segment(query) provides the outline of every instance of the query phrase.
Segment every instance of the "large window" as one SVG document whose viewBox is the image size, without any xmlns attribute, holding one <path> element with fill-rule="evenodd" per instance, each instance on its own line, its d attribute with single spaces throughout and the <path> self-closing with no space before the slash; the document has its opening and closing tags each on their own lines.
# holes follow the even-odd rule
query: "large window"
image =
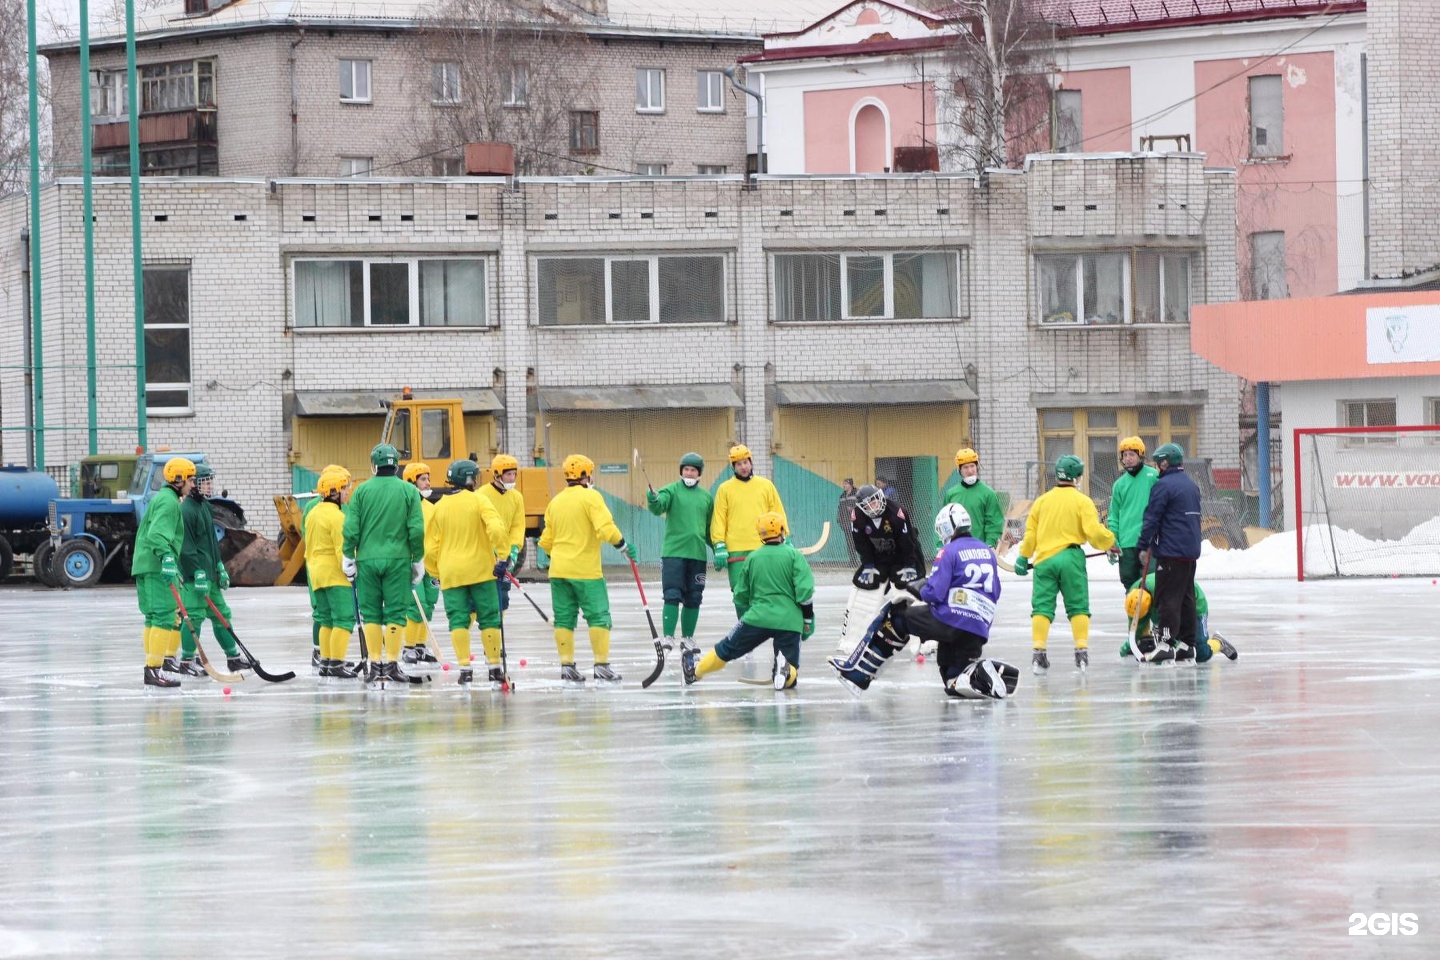
<svg viewBox="0 0 1440 960">
<path fill-rule="evenodd" d="M 349 178 L 365 178 L 371 175 L 373 167 L 373 157 L 341 157 L 339 165 L 339 176 Z"/>
<path fill-rule="evenodd" d="M 773 257 L 774 273 L 775 318 L 777 322 L 882 319 L 942 319 L 969 316 L 961 253 L 953 251 L 873 253 L 777 254 Z"/>
<path fill-rule="evenodd" d="M 1339 402 L 1340 425 L 1347 427 L 1394 427 L 1397 423 L 1397 404 L 1394 398 L 1365 400 L 1343 400 Z M 1342 445 L 1348 448 L 1370 446 L 1394 446 L 1397 442 L 1397 436 L 1391 433 L 1376 435 L 1348 435 L 1343 438 Z"/>
<path fill-rule="evenodd" d="M 431 90 L 432 102 L 438 105 L 457 105 L 461 102 L 460 64 L 456 62 L 437 62 L 432 64 Z"/>
<path fill-rule="evenodd" d="M 1251 275 L 1251 300 L 1283 299 L 1288 297 L 1285 232 L 1281 231 L 1267 231 L 1250 234 Z"/>
<path fill-rule="evenodd" d="M 109 70 L 97 70 L 91 72 L 91 116 L 103 122 L 125 117 L 128 110 L 126 76 L 123 71 Z"/>
<path fill-rule="evenodd" d="M 341 102 L 360 103 L 369 103 L 371 99 L 371 61 L 365 60 L 340 59 L 339 64 L 339 93 Z"/>
<path fill-rule="evenodd" d="M 697 108 L 698 112 L 715 113 L 724 112 L 724 78 L 721 71 L 703 70 L 697 72 Z"/>
<path fill-rule="evenodd" d="M 1045 324 L 1128 324 L 1187 323 L 1189 319 L 1194 252 L 1139 250 L 1036 255 L 1036 278 L 1040 321 Z"/>
<path fill-rule="evenodd" d="M 190 304 L 189 265 L 156 265 L 144 267 L 143 274 L 146 404 L 149 415 L 178 415 L 191 413 Z"/>
<path fill-rule="evenodd" d="M 570 153 L 575 154 L 594 154 L 599 152 L 599 111 L 572 111 L 570 115 Z"/>
<path fill-rule="evenodd" d="M 1282 77 L 1278 75 L 1253 76 L 1249 80 L 1250 154 L 1251 158 L 1272 158 L 1284 156 L 1283 113 L 1283 86 Z"/>
<path fill-rule="evenodd" d="M 140 109 L 142 114 L 203 108 L 213 108 L 215 104 L 215 65 L 213 60 L 192 60 L 163 64 L 148 65 L 139 68 L 140 90 Z"/>
<path fill-rule="evenodd" d="M 1074 152 L 1082 149 L 1083 135 L 1083 100 L 1081 90 L 1059 90 L 1055 95 L 1052 128 L 1052 148 L 1057 152 Z"/>
<path fill-rule="evenodd" d="M 1172 442 L 1180 446 L 1188 459 L 1195 449 L 1195 434 L 1192 410 L 1186 407 L 1122 409 L 1048 409 L 1039 411 L 1041 444 L 1040 491 L 1054 486 L 1054 461 L 1066 454 L 1077 454 L 1085 460 L 1086 468 L 1080 487 L 1096 500 L 1104 500 L 1119 473 L 1118 446 L 1120 438 L 1138 435 L 1145 444 L 1148 457 L 1163 443 Z"/>
<path fill-rule="evenodd" d="M 529 70 L 527 64 L 513 64 L 501 67 L 502 101 L 504 107 L 524 107 L 528 105 Z"/>
<path fill-rule="evenodd" d="M 415 327 L 485 327 L 487 320 L 486 264 L 482 259 L 409 259 L 294 260 L 294 325 L 298 328 Z"/>
<path fill-rule="evenodd" d="M 637 98 L 636 107 L 637 113 L 662 113 L 665 109 L 665 70 L 657 68 L 637 68 L 636 73 Z"/>
<path fill-rule="evenodd" d="M 725 278 L 724 257 L 717 255 L 631 257 L 627 256 L 572 258 L 549 257 L 537 259 L 539 324 L 546 325 L 570 325 L 660 323 L 721 323 L 725 321 Z"/>
</svg>

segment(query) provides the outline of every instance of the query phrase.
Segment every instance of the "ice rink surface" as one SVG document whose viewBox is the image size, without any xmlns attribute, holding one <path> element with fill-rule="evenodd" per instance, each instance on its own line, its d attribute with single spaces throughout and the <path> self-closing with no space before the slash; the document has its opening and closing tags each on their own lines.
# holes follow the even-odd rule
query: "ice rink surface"
<svg viewBox="0 0 1440 960">
<path fill-rule="evenodd" d="M 140 619 L 131 588 L 62 592 L 11 584 L 0 591 L 0 957 L 788 957 L 1299 958 L 1440 956 L 1440 664 L 1436 644 L 1440 586 L 1427 579 L 1331 582 L 1204 580 L 1214 626 L 1239 646 L 1240 661 L 1143 668 L 1116 655 L 1124 627 L 1120 585 L 1110 575 L 1092 580 L 1092 667 L 1085 677 L 1073 671 L 1064 622 L 1051 633 L 1052 672 L 1040 679 L 1029 673 L 1028 582 L 1008 578 L 990 654 L 1025 667 L 1013 701 L 957 702 L 944 697 L 933 662 L 893 661 L 861 701 L 848 696 L 825 665 L 849 585 L 845 574 L 826 573 L 817 600 L 820 634 L 805 645 L 799 689 L 788 694 L 734 682 L 770 663 L 737 664 L 684 690 L 674 661 L 653 689 L 638 686 L 654 659 L 633 583 L 611 582 L 619 690 L 562 691 L 549 630 L 518 597 L 506 621 L 515 694 L 460 691 L 444 673 L 425 687 L 365 693 L 356 683 L 321 686 L 309 670 L 308 608 L 304 589 L 231 590 L 237 632 L 269 669 L 301 672 L 286 685 L 247 679 L 228 697 L 208 678 L 188 678 L 178 694 L 141 687 Z M 1416 935 L 1354 935 L 1356 915 L 1415 913 Z M 724 582 L 710 585 L 700 627 L 711 643 L 731 625 Z M 548 610 L 547 587 L 529 588 Z"/>
</svg>

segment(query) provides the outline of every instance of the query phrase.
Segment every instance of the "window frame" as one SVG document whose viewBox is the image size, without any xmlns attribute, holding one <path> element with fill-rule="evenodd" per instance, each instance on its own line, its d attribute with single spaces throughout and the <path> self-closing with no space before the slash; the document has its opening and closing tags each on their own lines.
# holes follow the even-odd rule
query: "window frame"
<svg viewBox="0 0 1440 960">
<path fill-rule="evenodd" d="M 597 155 L 601 152 L 600 143 L 600 110 L 570 110 L 570 154 L 579 156 L 584 155 Z M 593 144 L 587 146 L 582 143 L 587 126 L 593 138 Z"/>
<path fill-rule="evenodd" d="M 501 67 L 502 107 L 510 109 L 525 109 L 529 107 L 528 93 L 530 78 L 528 63 L 512 63 Z M 517 89 L 519 93 L 518 100 L 516 97 Z"/>
<path fill-rule="evenodd" d="M 432 176 L 439 177 L 457 177 L 464 176 L 464 156 L 437 156 L 431 158 Z"/>
<path fill-rule="evenodd" d="M 724 76 L 722 71 L 709 69 L 697 69 L 697 112 L 704 114 L 725 114 Z M 706 94 L 704 98 L 700 96 L 702 88 Z M 710 89 L 713 81 L 714 89 Z M 718 104 L 713 101 L 718 99 Z"/>
<path fill-rule="evenodd" d="M 636 113 L 647 115 L 665 114 L 666 110 L 666 69 L 662 67 L 636 67 Z M 653 81 L 658 76 L 659 83 L 658 106 L 655 102 Z M 644 75 L 645 100 L 641 99 L 641 76 Z"/>
<path fill-rule="evenodd" d="M 1398 412 L 1399 406 L 1398 397 L 1370 397 L 1358 399 L 1338 399 L 1337 404 L 1338 427 L 1360 426 L 1365 427 L 1395 427 L 1399 425 Z M 1342 447 L 1391 446 L 1398 445 L 1398 433 L 1388 436 L 1377 436 L 1365 434 L 1345 434 L 1341 436 Z M 1389 405 L 1391 423 L 1371 423 L 1371 412 L 1369 408 L 1373 405 Z M 1351 423 L 1351 408 L 1362 407 L 1364 423 L 1358 424 Z"/>
<path fill-rule="evenodd" d="M 534 257 L 535 326 L 548 329 L 582 329 L 600 327 L 630 328 L 655 326 L 674 327 L 714 327 L 730 324 L 729 254 L 712 251 L 672 251 L 667 253 L 635 254 L 605 252 L 538 255 Z M 540 261 L 599 260 L 603 262 L 605 316 L 602 323 L 586 324 L 546 323 L 541 312 Z M 708 258 L 718 260 L 720 265 L 720 321 L 661 321 L 660 316 L 661 303 L 659 262 L 663 259 L 695 259 Z M 616 262 L 631 262 L 648 261 L 648 291 L 650 320 L 614 320 L 614 286 L 612 265 Z"/>
<path fill-rule="evenodd" d="M 369 59 L 341 57 L 337 59 L 342 76 L 339 81 L 339 101 L 345 104 L 373 104 L 373 61 Z M 356 94 L 358 70 L 360 64 L 364 64 L 364 85 L 365 89 L 363 97 Z M 342 74 L 347 70 L 348 65 L 351 96 L 345 96 L 345 81 Z"/>
<path fill-rule="evenodd" d="M 969 247 L 948 247 L 939 249 L 890 249 L 868 250 L 857 249 L 802 251 L 775 250 L 769 253 L 769 285 L 771 322 L 775 324 L 857 323 L 872 322 L 901 323 L 930 323 L 970 319 Z M 839 316 L 813 319 L 780 318 L 782 300 L 778 286 L 778 259 L 784 257 L 830 257 L 839 256 Z M 951 256 L 956 285 L 953 291 L 954 316 L 936 317 L 895 317 L 894 258 L 929 254 Z M 850 278 L 850 259 L 881 259 L 883 293 L 881 313 L 872 315 L 851 314 Z"/>
<path fill-rule="evenodd" d="M 712 164 L 696 163 L 696 176 L 722 176 L 728 173 L 728 164 Z"/>
<path fill-rule="evenodd" d="M 1248 158 L 1252 161 L 1265 162 L 1287 159 L 1288 155 L 1285 150 L 1284 96 L 1285 80 L 1281 74 L 1257 74 L 1247 77 Z M 1274 106 L 1278 117 L 1279 144 L 1272 148 L 1270 143 L 1271 127 L 1257 127 L 1255 106 L 1256 100 L 1257 81 L 1266 81 L 1266 89 L 1273 84 L 1277 97 L 1277 101 Z M 1256 137 L 1257 131 L 1264 129 L 1267 141 L 1264 145 L 1258 144 Z"/>
<path fill-rule="evenodd" d="M 1189 326 L 1192 312 L 1197 302 L 1195 294 L 1196 271 L 1202 268 L 1204 248 L 1136 246 L 1095 248 L 1075 251 L 1038 249 L 1032 251 L 1032 277 L 1034 293 L 1035 326 L 1050 328 L 1063 328 L 1170 327 Z M 1156 285 L 1159 315 L 1163 318 L 1166 313 L 1165 266 L 1168 260 L 1179 258 L 1187 261 L 1186 274 L 1189 282 L 1185 320 L 1136 321 L 1140 259 L 1147 256 L 1155 256 L 1157 272 Z M 1090 320 L 1084 317 L 1085 289 L 1085 257 L 1118 256 L 1122 258 L 1121 290 L 1122 296 L 1122 318 L 1116 321 Z M 1070 320 L 1046 319 L 1044 301 L 1045 291 L 1041 271 L 1045 261 L 1057 261 L 1072 257 L 1075 276 L 1075 302 L 1079 316 Z"/>
<path fill-rule="evenodd" d="M 109 123 L 128 119 L 128 88 L 126 71 L 109 69 L 91 69 L 91 123 Z M 104 112 L 104 105 L 110 101 L 114 109 L 109 112 Z"/>
<path fill-rule="evenodd" d="M 1051 147 L 1053 152 L 1060 153 L 1083 152 L 1084 135 L 1083 130 L 1083 90 L 1062 89 L 1055 92 L 1051 129 Z M 1062 100 L 1073 102 L 1075 109 L 1070 112 L 1062 109 Z M 1073 130 L 1069 129 L 1064 121 L 1068 121 L 1072 112 L 1074 117 Z M 1073 136 L 1073 141 L 1062 138 L 1062 134 L 1068 132 Z"/>
<path fill-rule="evenodd" d="M 658 177 L 669 176 L 668 172 L 669 164 L 656 162 L 637 162 L 636 167 L 636 176 L 649 177 Z"/>
<path fill-rule="evenodd" d="M 1288 248 L 1285 230 L 1264 230 L 1251 232 L 1248 237 L 1250 261 L 1250 300 L 1263 300 L 1288 299 L 1290 295 L 1288 287 Z M 1257 270 L 1263 258 L 1266 265 L 1266 275 L 1273 278 L 1275 274 L 1273 269 L 1276 265 L 1272 257 L 1261 258 L 1258 254 L 1257 241 L 1273 237 L 1279 237 L 1278 250 L 1278 278 L 1283 292 L 1278 296 L 1259 296 L 1259 286 Z M 1267 292 L 1271 285 L 1266 284 Z"/>
<path fill-rule="evenodd" d="M 461 104 L 462 89 L 461 64 L 456 61 L 431 61 L 431 103 L 435 106 L 453 107 Z"/>
<path fill-rule="evenodd" d="M 1173 442 L 1182 445 L 1187 460 L 1196 457 L 1197 424 L 1198 408 L 1181 404 L 1137 407 L 1049 407 L 1036 409 L 1040 493 L 1054 486 L 1053 461 L 1046 457 L 1046 441 L 1070 439 L 1072 450 L 1086 461 L 1088 467 L 1077 487 L 1090 496 L 1090 481 L 1096 470 L 1090 453 L 1093 438 L 1115 439 L 1117 450 L 1119 440 L 1129 436 L 1140 436 L 1147 446 L 1146 461 L 1162 443 Z M 1045 414 L 1071 413 L 1071 425 L 1059 427 L 1045 425 Z M 1113 414 L 1114 424 L 1089 424 L 1093 414 Z M 1152 415 L 1153 423 L 1141 424 L 1143 414 Z"/>
<path fill-rule="evenodd" d="M 339 177 L 347 179 L 364 179 L 372 176 L 374 168 L 374 156 L 339 156 L 340 168 Z M 364 161 L 363 171 L 355 168 L 357 161 Z M 352 168 L 347 172 L 345 168 L 348 164 Z"/>
<path fill-rule="evenodd" d="M 141 371 L 145 379 L 146 415 L 157 417 L 174 417 L 193 416 L 194 409 L 193 323 L 194 319 L 193 282 L 193 265 L 189 262 L 161 262 L 147 263 L 142 266 L 142 285 L 145 272 L 181 272 L 185 273 L 186 295 L 186 319 L 184 323 L 152 323 L 147 316 L 143 322 L 143 330 L 184 330 L 186 334 L 186 366 L 190 373 L 190 381 L 163 381 L 151 383 L 148 371 Z M 149 398 L 152 392 L 174 392 L 184 389 L 188 401 L 184 407 L 152 405 Z M 147 367 L 152 353 L 147 350 Z"/>
<path fill-rule="evenodd" d="M 423 330 L 430 331 L 495 329 L 497 325 L 492 293 L 494 267 L 491 256 L 453 255 L 379 256 L 292 256 L 289 262 L 290 311 L 289 326 L 290 330 L 329 333 L 349 331 L 384 331 Z M 362 265 L 362 321 L 360 325 L 332 326 L 299 323 L 298 265 L 302 263 L 347 263 L 358 262 Z M 481 273 L 481 302 L 484 320 L 479 324 L 424 324 L 421 297 L 421 264 L 433 261 L 480 263 Z M 370 266 L 374 264 L 406 264 L 408 269 L 407 324 L 372 324 L 372 283 Z"/>
</svg>

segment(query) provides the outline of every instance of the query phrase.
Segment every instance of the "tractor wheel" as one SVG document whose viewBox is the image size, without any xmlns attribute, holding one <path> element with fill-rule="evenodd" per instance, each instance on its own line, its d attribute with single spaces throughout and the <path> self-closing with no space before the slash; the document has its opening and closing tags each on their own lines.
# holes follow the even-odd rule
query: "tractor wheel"
<svg viewBox="0 0 1440 960">
<path fill-rule="evenodd" d="M 98 582 L 105 566 L 100 549 L 91 541 L 78 538 L 64 542 L 55 553 L 52 568 L 55 578 L 61 586 L 79 588 L 92 586 Z"/>
</svg>

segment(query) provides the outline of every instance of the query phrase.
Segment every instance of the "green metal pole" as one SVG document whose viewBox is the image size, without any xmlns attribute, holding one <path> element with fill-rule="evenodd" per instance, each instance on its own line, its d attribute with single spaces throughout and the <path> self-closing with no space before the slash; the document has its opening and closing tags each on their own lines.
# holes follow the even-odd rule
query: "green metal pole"
<svg viewBox="0 0 1440 960">
<path fill-rule="evenodd" d="M 44 389 L 41 255 L 39 125 L 37 50 L 37 17 L 35 0 L 27 0 L 28 80 L 30 195 L 30 221 L 32 356 L 33 408 L 32 412 L 33 468 L 42 472 L 45 468 L 44 433 L 45 408 L 44 403 Z"/>
<path fill-rule="evenodd" d="M 134 0 L 125 0 L 127 97 L 133 272 L 135 340 L 137 440 L 139 447 L 148 447 L 146 388 L 146 367 L 145 322 L 141 234 L 138 82 L 136 64 Z"/>
<path fill-rule="evenodd" d="M 97 377 L 94 260 L 94 225 L 92 139 L 89 50 L 88 0 L 79 0 L 80 34 L 80 83 L 82 139 L 82 154 L 85 278 L 87 403 L 88 451 L 90 455 L 98 454 L 97 409 Z"/>
</svg>

